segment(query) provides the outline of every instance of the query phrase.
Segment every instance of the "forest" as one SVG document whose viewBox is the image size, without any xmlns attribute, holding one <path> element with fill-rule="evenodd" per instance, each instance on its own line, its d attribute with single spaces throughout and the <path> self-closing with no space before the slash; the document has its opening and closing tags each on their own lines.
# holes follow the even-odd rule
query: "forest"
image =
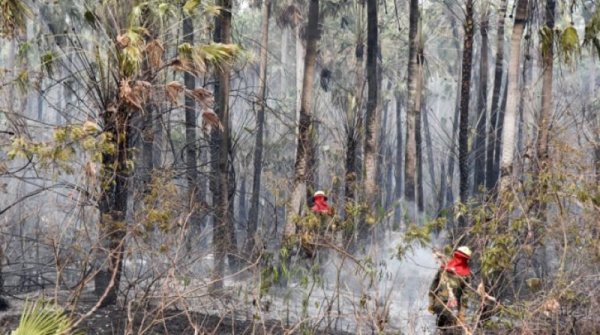
<svg viewBox="0 0 600 335">
<path fill-rule="evenodd" d="M 0 0 L 0 333 L 38 335 L 97 334 L 600 334 L 600 3 L 595 0 Z M 432 307 L 432 282 L 444 277 L 459 251 L 468 258 L 468 278 L 462 281 L 458 308 L 451 289 L 442 313 L 454 311 L 454 330 L 440 329 L 440 311 Z"/>
</svg>

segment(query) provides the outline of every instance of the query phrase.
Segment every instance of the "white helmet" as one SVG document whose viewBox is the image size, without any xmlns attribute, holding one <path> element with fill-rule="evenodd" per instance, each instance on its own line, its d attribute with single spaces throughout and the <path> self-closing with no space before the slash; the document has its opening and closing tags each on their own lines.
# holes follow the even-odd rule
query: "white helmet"
<svg viewBox="0 0 600 335">
<path fill-rule="evenodd" d="M 326 197 L 325 192 L 321 190 L 319 190 L 315 192 L 313 196 L 314 197 L 316 197 L 320 195 L 321 196 Z"/>
<path fill-rule="evenodd" d="M 469 247 L 465 246 L 461 246 L 456 249 L 456 250 L 469 257 L 470 258 L 472 254 L 472 252 Z"/>
</svg>

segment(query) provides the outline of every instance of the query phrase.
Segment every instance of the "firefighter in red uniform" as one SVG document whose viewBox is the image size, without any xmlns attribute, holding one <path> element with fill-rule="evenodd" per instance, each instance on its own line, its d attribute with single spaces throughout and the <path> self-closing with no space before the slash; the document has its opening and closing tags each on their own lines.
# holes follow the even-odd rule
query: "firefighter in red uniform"
<svg viewBox="0 0 600 335">
<path fill-rule="evenodd" d="M 432 283 L 429 292 L 429 311 L 437 315 L 437 319 L 436 324 L 440 334 L 462 334 L 462 329 L 461 325 L 465 323 L 465 313 L 467 308 L 466 289 L 471 274 L 471 270 L 468 262 L 471 257 L 472 251 L 466 246 L 460 246 L 453 254 L 453 258 L 441 266 Z"/>
</svg>

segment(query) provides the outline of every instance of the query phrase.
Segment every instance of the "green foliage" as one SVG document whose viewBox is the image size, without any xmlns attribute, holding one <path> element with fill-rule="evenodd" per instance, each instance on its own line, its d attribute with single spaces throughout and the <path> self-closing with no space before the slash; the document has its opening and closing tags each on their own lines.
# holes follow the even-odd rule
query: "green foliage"
<svg viewBox="0 0 600 335">
<path fill-rule="evenodd" d="M 31 15 L 31 11 L 24 0 L 0 0 L 0 37 L 14 38 L 16 34 L 23 32 L 26 22 L 26 18 Z"/>
<path fill-rule="evenodd" d="M 27 302 L 24 307 L 19 324 L 17 329 L 10 333 L 13 335 L 60 335 L 75 334 L 72 329 L 72 321 L 66 313 L 59 306 L 49 303 L 41 301 L 38 301 L 33 303 Z"/>
<path fill-rule="evenodd" d="M 188 15 L 190 15 L 199 5 L 200 7 L 201 2 L 200 0 L 187 0 L 183 7 L 184 12 Z"/>
<path fill-rule="evenodd" d="M 559 42 L 559 53 L 567 64 L 572 63 L 574 56 L 578 54 L 580 49 L 579 41 L 579 37 L 577 31 L 574 26 L 570 26 L 565 28 L 561 34 Z"/>
<path fill-rule="evenodd" d="M 600 57 L 600 6 L 596 6 L 596 9 L 594 14 L 585 27 L 585 32 L 583 45 L 588 47 L 592 46 L 596 51 L 598 56 Z"/>
<path fill-rule="evenodd" d="M 12 160 L 17 158 L 30 159 L 36 159 L 41 168 L 47 168 L 54 167 L 57 174 L 64 173 L 72 174 L 74 171 L 72 164 L 72 160 L 78 148 L 81 149 L 90 156 L 90 162 L 100 162 L 102 158 L 102 153 L 113 153 L 116 149 L 114 143 L 112 143 L 110 134 L 101 132 L 96 124 L 89 121 L 81 125 L 71 125 L 55 129 L 52 141 L 34 141 L 24 137 L 16 137 L 12 139 L 10 149 L 7 153 L 7 159 Z"/>
</svg>

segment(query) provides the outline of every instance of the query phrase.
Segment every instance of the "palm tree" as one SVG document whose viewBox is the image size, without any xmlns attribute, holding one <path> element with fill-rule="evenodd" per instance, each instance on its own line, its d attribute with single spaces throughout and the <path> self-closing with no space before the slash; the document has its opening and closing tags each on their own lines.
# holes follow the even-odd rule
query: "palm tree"
<svg viewBox="0 0 600 335">
<path fill-rule="evenodd" d="M 480 53 L 480 70 L 479 75 L 480 81 L 477 98 L 477 123 L 474 148 L 473 152 L 474 158 L 474 174 L 473 193 L 476 194 L 485 183 L 486 130 L 487 122 L 487 109 L 488 69 L 488 38 L 489 12 L 486 6 L 481 14 L 480 27 L 481 42 Z"/>
<path fill-rule="evenodd" d="M 229 103 L 230 81 L 230 66 L 225 64 L 217 68 L 215 88 L 215 102 L 216 112 L 223 126 L 222 131 L 213 130 L 211 137 L 212 142 L 211 149 L 211 155 L 213 163 L 213 178 L 212 182 L 213 202 L 215 209 L 213 236 L 214 259 L 213 282 L 210 289 L 214 294 L 223 287 L 223 279 L 225 271 L 225 258 L 229 254 L 230 265 L 235 262 L 235 240 L 231 238 L 234 231 L 233 226 L 233 218 L 230 211 L 230 188 L 230 172 L 229 151 L 231 146 L 230 137 L 230 116 Z M 230 44 L 232 37 L 231 33 L 232 7 L 232 0 L 219 0 L 217 4 L 221 7 L 220 14 L 215 19 L 214 42 Z"/>
<path fill-rule="evenodd" d="M 498 164 L 495 160 L 495 149 L 500 139 L 499 134 L 497 134 L 497 126 L 499 110 L 500 94 L 502 86 L 502 79 L 504 71 L 503 67 L 504 61 L 504 29 L 507 0 L 501 0 L 499 8 L 496 42 L 495 70 L 493 87 L 490 124 L 488 135 L 486 155 L 486 181 L 485 186 L 490 191 L 496 184 L 498 177 Z"/>
<path fill-rule="evenodd" d="M 407 201 L 411 202 L 415 202 L 416 172 L 416 122 L 418 110 L 416 108 L 416 100 L 419 93 L 417 89 L 418 77 L 418 63 L 417 59 L 418 39 L 419 7 L 418 0 L 411 0 L 409 13 L 410 17 L 409 22 L 409 60 L 407 74 L 408 93 L 407 106 L 406 129 L 405 169 L 404 173 L 405 175 L 404 180 L 405 186 L 404 193 Z"/>
<path fill-rule="evenodd" d="M 500 190 L 501 194 L 508 190 L 511 183 L 513 161 L 515 134 L 515 126 L 519 92 L 519 69 L 520 61 L 521 41 L 527 17 L 528 0 L 519 0 L 517 6 L 511 41 L 511 51 L 509 65 L 507 95 L 507 104 L 504 119 L 504 124 L 502 134 L 502 148 L 501 163 L 500 167 L 501 171 Z"/>
<path fill-rule="evenodd" d="M 378 115 L 378 86 L 377 69 L 378 31 L 377 0 L 367 0 L 367 18 L 368 22 L 367 29 L 367 60 L 366 69 L 368 88 L 368 95 L 365 122 L 364 163 L 364 172 L 365 176 L 364 180 L 365 196 L 367 203 L 374 205 L 375 197 L 377 190 L 376 182 L 377 174 L 377 155 L 378 151 L 377 147 Z M 364 234 L 366 228 L 363 223 L 361 230 Z"/>
<path fill-rule="evenodd" d="M 304 61 L 304 71 L 300 109 L 299 108 L 298 137 L 294 175 L 293 187 L 286 222 L 284 229 L 284 239 L 288 237 L 295 232 L 295 225 L 294 220 L 297 216 L 301 215 L 303 210 L 304 200 L 307 194 L 307 183 L 309 179 L 310 169 L 311 153 L 313 146 L 313 124 L 311 107 L 313 91 L 313 83 L 315 75 L 315 69 L 317 49 L 317 41 L 319 37 L 318 25 L 319 19 L 319 0 L 311 0 L 309 4 L 306 48 L 306 55 Z"/>
<path fill-rule="evenodd" d="M 468 144 L 469 120 L 469 108 L 471 81 L 473 50 L 474 18 L 473 17 L 473 0 L 467 0 L 466 7 L 466 15 L 464 25 L 465 29 L 463 49 L 462 65 L 461 93 L 459 131 L 459 161 L 460 183 L 460 202 L 466 203 L 468 196 L 469 165 L 468 160 L 469 151 Z M 461 225 L 464 229 L 466 222 L 461 218 Z"/>
<path fill-rule="evenodd" d="M 265 118 L 266 96 L 267 65 L 268 47 L 269 12 L 270 0 L 263 0 L 261 11 L 262 19 L 261 29 L 260 60 L 258 98 L 258 111 L 256 117 L 256 135 L 254 153 L 254 173 L 252 185 L 252 191 L 250 203 L 250 209 L 247 227 L 247 243 L 246 252 L 252 255 L 255 244 L 255 237 L 259 215 L 259 198 L 261 182 L 263 147 L 263 138 Z"/>
</svg>

